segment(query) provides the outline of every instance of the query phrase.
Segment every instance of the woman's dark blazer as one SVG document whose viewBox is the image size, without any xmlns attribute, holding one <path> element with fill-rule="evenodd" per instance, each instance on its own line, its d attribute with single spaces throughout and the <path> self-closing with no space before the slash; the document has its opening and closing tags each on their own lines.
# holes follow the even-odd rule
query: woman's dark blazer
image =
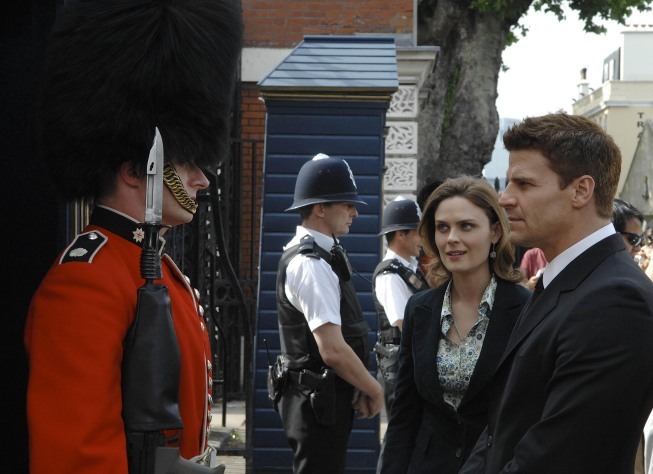
<svg viewBox="0 0 653 474">
<path fill-rule="evenodd" d="M 407 303 L 403 325 L 394 403 L 391 410 L 382 457 L 380 472 L 389 474 L 422 473 L 453 474 L 459 471 L 486 425 L 491 379 L 503 353 L 515 323 L 531 292 L 521 285 L 498 279 L 493 307 L 489 316 L 490 320 L 481 352 L 466 392 L 457 412 L 444 401 L 437 371 L 436 357 L 441 333 L 440 315 L 447 284 L 413 295 Z"/>
</svg>

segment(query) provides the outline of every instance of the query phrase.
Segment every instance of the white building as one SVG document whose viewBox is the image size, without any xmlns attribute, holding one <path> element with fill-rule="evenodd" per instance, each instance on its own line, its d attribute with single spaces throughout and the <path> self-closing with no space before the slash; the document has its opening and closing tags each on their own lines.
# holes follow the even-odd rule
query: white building
<svg viewBox="0 0 653 474">
<path fill-rule="evenodd" d="M 605 59 L 603 66 L 603 83 L 597 90 L 591 90 L 585 76 L 585 70 L 581 71 L 581 81 L 579 85 L 579 97 L 572 107 L 572 113 L 593 119 L 599 124 L 612 136 L 622 152 L 622 168 L 617 195 L 620 196 L 629 173 L 637 145 L 647 119 L 653 119 L 653 62 L 650 55 L 653 50 L 653 25 L 629 25 L 622 33 L 619 47 Z"/>
</svg>

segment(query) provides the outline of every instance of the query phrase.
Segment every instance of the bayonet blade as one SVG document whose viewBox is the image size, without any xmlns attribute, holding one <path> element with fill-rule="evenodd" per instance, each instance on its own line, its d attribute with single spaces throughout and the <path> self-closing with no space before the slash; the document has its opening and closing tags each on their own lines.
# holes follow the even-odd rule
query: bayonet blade
<svg viewBox="0 0 653 474">
<path fill-rule="evenodd" d="M 162 205 L 163 183 L 164 154 L 163 149 L 163 145 L 160 133 L 157 126 L 155 129 L 155 136 L 153 144 L 149 154 L 147 165 L 146 186 L 146 200 L 145 223 L 152 224 L 162 224 Z"/>
</svg>

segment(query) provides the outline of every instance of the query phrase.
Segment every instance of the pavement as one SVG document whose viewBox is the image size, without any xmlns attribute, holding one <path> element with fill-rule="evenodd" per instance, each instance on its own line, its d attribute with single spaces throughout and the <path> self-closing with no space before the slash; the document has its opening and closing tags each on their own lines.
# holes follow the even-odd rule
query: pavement
<svg viewBox="0 0 653 474">
<path fill-rule="evenodd" d="M 213 403 L 212 410 L 211 432 L 209 438 L 209 444 L 218 450 L 218 463 L 226 466 L 225 474 L 246 474 L 246 405 L 245 401 L 235 400 L 227 403 L 226 415 L 223 426 L 222 406 L 221 402 Z M 387 426 L 387 418 L 384 408 L 380 414 L 381 419 L 380 432 L 381 440 L 385 434 Z"/>
<path fill-rule="evenodd" d="M 223 423 L 222 402 L 214 403 L 212 406 L 211 432 L 209 438 L 209 445 L 215 447 L 218 452 L 218 464 L 224 464 L 226 467 L 225 474 L 246 474 L 246 405 L 245 401 L 236 400 L 227 402 L 226 416 Z"/>
</svg>

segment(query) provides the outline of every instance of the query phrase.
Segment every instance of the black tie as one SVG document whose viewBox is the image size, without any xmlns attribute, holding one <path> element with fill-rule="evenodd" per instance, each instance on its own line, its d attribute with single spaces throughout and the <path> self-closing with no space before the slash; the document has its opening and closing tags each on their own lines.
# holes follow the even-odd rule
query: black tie
<svg viewBox="0 0 653 474">
<path fill-rule="evenodd" d="M 533 305 L 537 299 L 543 292 L 543 276 L 541 275 L 538 279 L 532 295 L 530 299 L 526 303 L 522 310 L 520 315 L 513 330 L 513 335 L 528 316 L 527 315 L 530 311 L 530 309 Z"/>
</svg>

